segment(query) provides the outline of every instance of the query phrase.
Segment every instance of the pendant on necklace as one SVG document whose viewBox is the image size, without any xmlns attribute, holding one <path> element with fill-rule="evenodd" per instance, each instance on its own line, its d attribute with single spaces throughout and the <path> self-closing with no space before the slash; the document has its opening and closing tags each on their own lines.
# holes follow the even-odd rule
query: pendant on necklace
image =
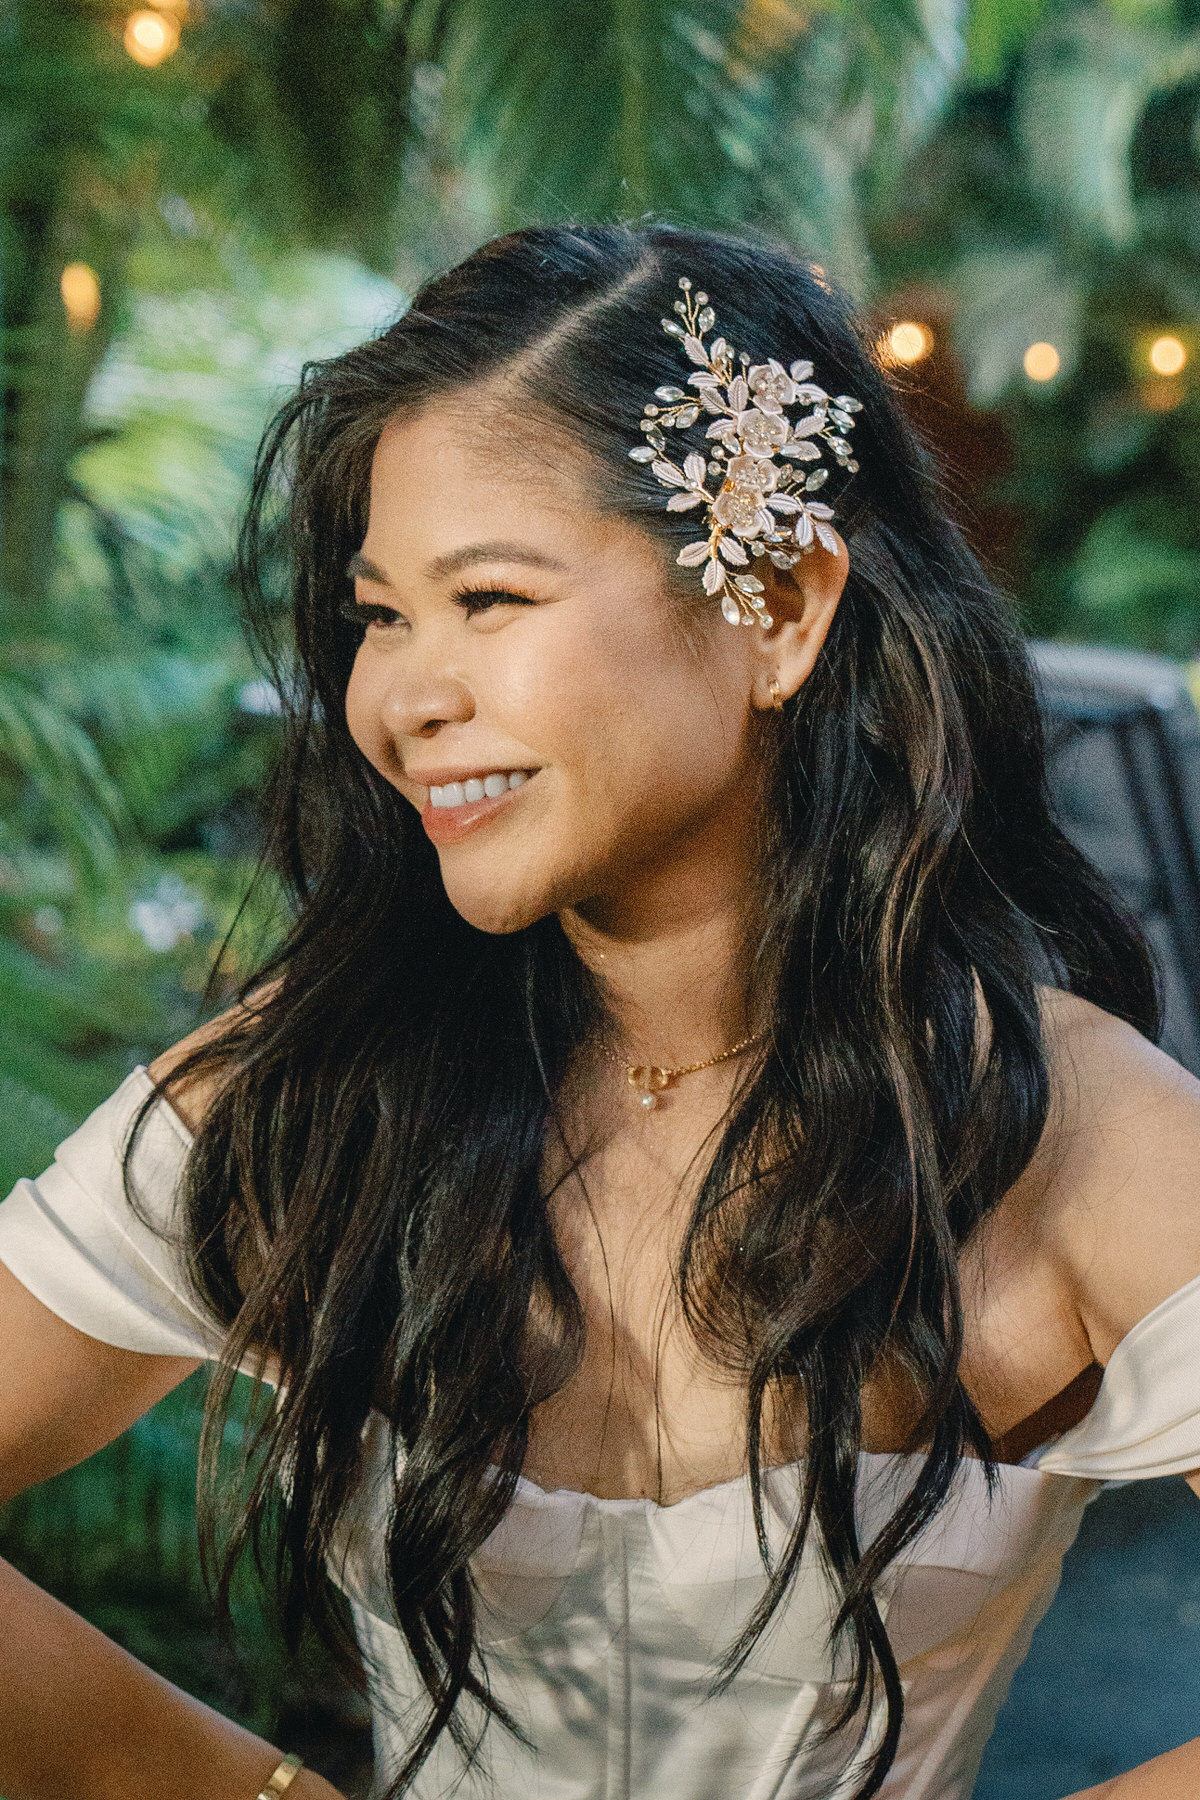
<svg viewBox="0 0 1200 1800">
<path fill-rule="evenodd" d="M 670 1086 L 671 1072 L 663 1068 L 652 1065 L 627 1066 L 627 1078 L 629 1085 L 637 1090 L 639 1095 L 639 1105 L 646 1110 L 652 1110 L 659 1105 L 658 1094 Z"/>
<path fill-rule="evenodd" d="M 723 1064 L 760 1040 L 763 1034 L 759 1033 L 745 1038 L 717 1055 L 698 1062 L 677 1067 L 665 1067 L 654 1065 L 625 1065 L 610 1047 L 604 1047 L 604 1054 L 612 1062 L 625 1068 L 627 1082 L 638 1093 L 638 1105 L 649 1112 L 658 1106 L 660 1092 L 673 1086 L 679 1078 Z"/>
</svg>

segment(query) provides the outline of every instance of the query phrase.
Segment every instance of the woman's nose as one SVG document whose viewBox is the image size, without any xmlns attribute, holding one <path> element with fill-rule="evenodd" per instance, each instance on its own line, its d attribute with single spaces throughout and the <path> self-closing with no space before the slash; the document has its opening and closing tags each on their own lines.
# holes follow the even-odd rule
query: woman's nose
<svg viewBox="0 0 1200 1800">
<path fill-rule="evenodd" d="M 446 725 L 467 723 L 474 715 L 476 708 L 470 686 L 460 677 L 447 674 L 422 676 L 411 668 L 389 687 L 382 709 L 382 722 L 394 739 L 414 738 L 427 739 L 434 737 Z"/>
</svg>

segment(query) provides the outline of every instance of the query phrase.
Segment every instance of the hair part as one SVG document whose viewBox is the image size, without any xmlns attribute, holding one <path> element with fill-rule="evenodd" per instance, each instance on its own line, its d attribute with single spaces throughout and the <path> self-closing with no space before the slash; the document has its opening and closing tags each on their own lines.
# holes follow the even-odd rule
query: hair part
<svg viewBox="0 0 1200 1800">
<path fill-rule="evenodd" d="M 251 1352 L 276 1358 L 282 1381 L 225 1554 L 218 1550 L 212 1486 L 203 1519 L 207 1553 L 221 1587 L 241 1546 L 267 1542 L 293 1632 L 307 1616 L 345 1649 L 325 1562 L 362 1472 L 362 1430 L 372 1407 L 386 1418 L 399 1453 L 387 1548 L 393 1608 L 429 1698 L 428 1717 L 390 1791 L 404 1792 L 444 1730 L 470 1759 L 479 1746 L 458 1705 L 465 1695 L 509 1727 L 476 1650 L 471 1558 L 505 1513 L 522 1465 L 532 1410 L 565 1383 L 582 1354 L 582 1312 L 555 1242 L 541 1167 L 567 1067 L 604 1020 L 597 989 L 552 917 L 508 937 L 487 937 L 453 912 L 415 814 L 352 744 L 343 705 L 359 634 L 337 611 L 366 526 L 371 457 L 387 420 L 492 383 L 570 437 L 599 472 L 598 500 L 657 537 L 667 566 L 695 526 L 665 511 L 657 480 L 627 455 L 647 393 L 678 376 L 678 348 L 660 329 L 683 272 L 710 292 L 727 336 L 757 359 L 811 357 L 823 386 L 860 396 L 856 474 L 836 504 L 851 554 L 847 586 L 819 662 L 769 738 L 760 902 L 749 951 L 755 1000 L 770 1021 L 769 1046 L 737 1098 L 699 1186 L 677 1273 L 685 1315 L 710 1352 L 745 1374 L 750 1485 L 763 1556 L 763 1409 L 781 1392 L 801 1395 L 807 1430 L 794 1532 L 769 1571 L 761 1604 L 713 1679 L 731 1680 L 792 1581 L 812 1533 L 841 1594 L 836 1629 L 851 1671 L 834 1729 L 848 1728 L 882 1689 L 887 1724 L 857 1791 L 869 1800 L 894 1760 L 903 1715 L 899 1673 L 875 1597 L 880 1577 L 944 1504 L 962 1456 L 992 1449 L 962 1382 L 958 1252 L 1029 1162 L 1047 1118 L 1048 1083 L 1036 983 L 1068 987 L 1155 1036 L 1159 1019 L 1152 965 L 1135 925 L 1050 818 L 1031 669 L 1015 626 L 946 512 L 936 476 L 844 298 L 785 248 L 654 225 L 538 228 L 496 240 L 426 287 L 391 330 L 343 356 L 310 367 L 263 440 L 240 552 L 249 623 L 285 701 L 285 751 L 272 802 L 269 856 L 291 885 L 296 916 L 284 943 L 246 985 L 250 1011 L 171 1078 L 220 1071 L 186 1174 L 189 1269 L 199 1296 L 229 1332 L 210 1398 L 205 1450 L 211 1472 L 235 1368 Z M 854 1523 L 864 1384 L 886 1363 L 907 1372 L 923 1403 L 921 1471 L 873 1543 L 860 1543 Z M 282 640 L 270 588 L 281 567 L 290 585 L 294 634 Z"/>
</svg>

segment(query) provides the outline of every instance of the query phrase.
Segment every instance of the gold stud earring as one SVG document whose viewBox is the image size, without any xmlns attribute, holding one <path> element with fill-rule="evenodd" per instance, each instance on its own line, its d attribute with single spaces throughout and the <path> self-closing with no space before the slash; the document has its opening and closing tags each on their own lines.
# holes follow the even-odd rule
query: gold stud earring
<svg viewBox="0 0 1200 1800">
<path fill-rule="evenodd" d="M 783 699 L 777 678 L 773 676 L 769 684 L 769 693 L 772 706 L 775 710 L 782 710 L 783 704 Z"/>
</svg>

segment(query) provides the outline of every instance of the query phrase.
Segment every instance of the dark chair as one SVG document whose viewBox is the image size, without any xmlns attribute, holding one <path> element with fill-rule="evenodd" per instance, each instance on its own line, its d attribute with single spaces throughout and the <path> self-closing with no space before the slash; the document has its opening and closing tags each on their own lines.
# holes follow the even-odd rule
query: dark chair
<svg viewBox="0 0 1200 1800">
<path fill-rule="evenodd" d="M 1040 642 L 1032 645 L 1047 731 L 1050 778 L 1063 828 L 1108 877 L 1143 924 L 1160 960 L 1166 1006 L 1165 1048 L 1194 1073 L 1200 1073 L 1200 723 L 1182 668 L 1164 658 L 1118 650 Z"/>
</svg>

